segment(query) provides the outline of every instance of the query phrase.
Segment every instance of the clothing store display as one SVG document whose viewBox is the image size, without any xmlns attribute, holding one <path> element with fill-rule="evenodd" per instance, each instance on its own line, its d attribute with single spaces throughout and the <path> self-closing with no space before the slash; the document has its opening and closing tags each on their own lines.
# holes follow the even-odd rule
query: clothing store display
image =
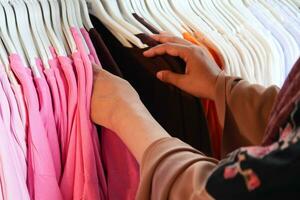
<svg viewBox="0 0 300 200">
<path fill-rule="evenodd" d="M 159 140 L 151 145 L 145 152 L 141 166 L 141 184 L 138 193 L 137 199 L 148 199 L 187 198 L 191 197 L 202 199 L 233 199 L 231 197 L 247 199 L 263 199 L 293 197 L 297 192 L 297 180 L 299 176 L 297 168 L 299 164 L 299 111 L 299 93 L 292 93 L 292 88 L 297 87 L 292 83 L 299 84 L 299 59 L 279 95 L 277 87 L 264 88 L 257 85 L 252 85 L 243 80 L 232 77 L 226 77 L 222 73 L 218 79 L 217 84 L 218 92 L 218 115 L 221 123 L 225 126 L 231 126 L 223 136 L 223 142 L 231 141 L 233 136 L 230 132 L 239 136 L 249 140 L 245 142 L 241 139 L 227 145 L 223 152 L 231 152 L 233 145 L 236 150 L 219 163 L 218 161 L 208 157 L 186 144 L 176 139 L 171 138 Z M 274 126 L 271 120 L 268 124 L 268 115 L 275 116 L 276 109 L 285 98 L 285 92 L 288 96 L 288 111 L 281 117 L 282 121 L 279 138 L 265 146 L 241 147 L 249 145 L 259 145 L 259 143 L 250 142 L 251 134 L 255 133 L 255 137 L 261 139 L 265 134 L 265 126 Z M 281 169 L 290 169 L 288 174 Z M 280 187 L 280 191 L 273 190 Z M 270 111 L 275 103 L 274 110 Z M 196 182 L 190 182 L 193 178 Z M 194 184 L 189 186 L 186 184 Z"/>
<path fill-rule="evenodd" d="M 299 2 L 295 0 L 278 1 L 272 0 L 261 1 L 183 0 L 136 0 L 132 1 L 114 0 L 87 0 L 29 1 L 19 0 L 15 1 L 0 1 L 0 196 L 0 200 L 22 199 L 27 200 L 67 200 L 198 199 L 262 199 L 293 198 L 298 191 L 299 140 L 300 136 L 299 108 L 300 94 L 300 33 Z M 132 137 L 128 148 L 119 135 L 123 131 L 112 127 L 108 128 L 94 125 L 91 116 L 91 103 L 94 86 L 94 70 L 98 68 L 105 70 L 129 82 L 137 92 L 142 102 L 153 117 L 171 137 L 158 140 L 148 147 L 138 162 L 132 153 L 140 153 L 130 146 L 136 139 Z M 190 74 L 183 59 L 166 54 L 149 57 L 142 55 L 145 51 L 162 44 L 149 35 L 162 33 L 181 38 L 183 43 L 192 48 L 205 51 L 208 58 L 215 62 L 222 71 L 216 79 L 215 100 L 197 98 L 172 85 L 158 79 L 157 72 L 164 70 L 171 71 L 179 75 Z M 127 129 L 136 124 L 126 123 Z"/>
</svg>

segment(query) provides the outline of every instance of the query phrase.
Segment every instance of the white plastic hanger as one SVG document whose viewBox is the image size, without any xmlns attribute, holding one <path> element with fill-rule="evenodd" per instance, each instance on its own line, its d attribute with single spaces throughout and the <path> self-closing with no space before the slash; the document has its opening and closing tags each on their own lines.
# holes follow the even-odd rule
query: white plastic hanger
<svg viewBox="0 0 300 200">
<path fill-rule="evenodd" d="M 73 2 L 69 1 L 67 1 L 68 7 L 67 12 L 71 12 L 67 15 L 70 16 L 72 15 L 72 19 L 74 23 L 72 27 L 74 27 L 78 29 L 78 33 L 81 38 L 82 43 L 84 46 L 85 52 L 88 54 L 90 54 L 90 52 L 87 44 L 86 41 L 83 36 L 80 30 L 82 28 L 84 28 L 83 21 L 81 17 L 80 5 L 79 4 L 78 0 L 74 0 Z"/>
<path fill-rule="evenodd" d="M 62 45 L 61 44 L 56 34 L 53 29 L 51 19 L 52 21 L 50 6 L 49 7 L 49 2 L 46 0 L 40 0 L 40 4 L 42 9 L 43 17 L 45 23 L 45 27 L 47 31 L 47 34 L 51 42 L 51 43 L 55 49 L 57 53 L 57 54 L 61 55 L 66 56 L 66 52 Z"/>
<path fill-rule="evenodd" d="M 81 13 L 84 26 L 87 30 L 89 30 L 93 28 L 94 28 L 94 27 L 89 16 L 88 9 L 87 5 L 85 0 L 79 0 L 80 5 L 80 9 Z"/>
<path fill-rule="evenodd" d="M 154 19 L 149 12 L 145 3 L 145 1 L 135 0 L 130 0 L 131 2 L 131 4 L 135 12 L 136 13 L 141 17 L 142 17 L 146 20 L 152 24 L 150 25 L 152 25 L 159 30 L 162 31 L 162 28 L 160 26 Z"/>
<path fill-rule="evenodd" d="M 4 9 L 4 11 L 7 17 L 6 18 L 7 23 L 8 33 L 16 49 L 16 50 L 20 56 L 22 61 L 27 65 L 28 65 L 28 61 L 27 60 L 22 46 L 20 41 L 18 31 L 16 25 L 16 21 L 13 9 L 12 9 L 11 5 L 8 4 L 8 1 L 4 0 L 1 0 L 0 2 Z"/>
<path fill-rule="evenodd" d="M 0 37 L 0 59 L 9 79 L 12 84 L 17 84 L 17 81 L 14 75 L 11 71 L 9 62 L 8 55 L 4 46 Z"/>
<path fill-rule="evenodd" d="M 284 55 L 279 43 L 278 42 L 273 36 L 270 32 L 269 30 L 265 29 L 265 28 L 250 11 L 246 6 L 246 4 L 241 1 L 237 1 L 231 0 L 231 4 L 239 11 L 240 11 L 245 15 L 243 15 L 245 18 L 245 22 L 250 25 L 247 27 L 251 32 L 254 36 L 256 34 L 258 39 L 263 46 L 266 52 L 267 52 L 266 56 L 267 60 L 266 63 L 263 68 L 264 73 L 262 75 L 263 77 L 266 81 L 274 69 L 279 69 L 283 68 L 285 60 Z M 268 80 L 265 85 L 268 86 L 272 84 L 276 84 L 279 86 L 281 86 L 283 78 L 283 75 L 278 82 L 278 78 L 272 78 Z"/>
<path fill-rule="evenodd" d="M 62 16 L 59 2 L 56 0 L 48 0 L 48 1 L 50 5 L 52 22 L 52 26 L 57 37 L 59 41 L 62 41 L 63 43 L 64 50 L 65 50 L 67 55 L 70 55 L 70 48 L 65 35 L 64 36 L 62 21 L 63 23 Z"/>
<path fill-rule="evenodd" d="M 282 1 L 283 5 L 284 3 L 294 15 L 299 18 L 300 17 L 300 13 L 299 10 L 295 4 L 290 0 L 285 0 L 287 1 Z"/>
<path fill-rule="evenodd" d="M 30 4 L 35 11 L 36 20 L 36 24 L 40 38 L 41 38 L 44 49 L 47 55 L 48 60 L 49 59 L 52 59 L 53 57 L 50 49 L 53 45 L 50 39 L 48 38 L 50 38 L 47 33 L 43 19 L 43 15 L 40 4 L 39 4 L 37 0 L 30 0 Z M 48 65 L 48 61 L 47 63 L 44 63 L 45 67 L 51 67 Z"/>
<path fill-rule="evenodd" d="M 16 48 L 15 48 L 13 43 L 8 33 L 8 29 L 6 23 L 6 16 L 4 10 L 2 6 L 0 6 L 0 35 L 7 49 L 7 50 L 10 54 L 17 53 Z"/>
<path fill-rule="evenodd" d="M 151 32 L 144 26 L 136 20 L 133 16 L 134 11 L 131 4 L 130 0 L 119 0 L 118 2 L 120 9 L 121 12 L 123 16 L 126 21 L 140 30 L 144 33 L 146 33 L 150 34 Z"/>
<path fill-rule="evenodd" d="M 229 24 L 231 24 L 234 30 L 238 32 L 241 25 L 240 19 L 233 16 L 231 12 L 233 8 L 232 7 L 232 6 L 224 1 L 216 0 L 211 0 L 212 4 L 219 12 Z"/>
<path fill-rule="evenodd" d="M 174 28 L 181 33 L 186 32 L 186 31 L 182 25 L 181 25 L 180 21 L 177 21 L 176 17 L 175 17 L 171 14 L 169 13 L 171 12 L 167 12 L 167 11 L 164 7 L 168 5 L 168 2 L 167 1 L 155 0 L 154 0 L 154 4 L 155 2 L 157 9 L 158 7 L 158 10 L 165 19 L 169 21 L 170 24 L 174 26 Z M 166 3 L 161 3 L 164 2 Z"/>
<path fill-rule="evenodd" d="M 199 9 L 199 7 L 197 7 L 194 1 L 195 0 L 189 0 L 188 3 L 189 1 L 189 5 L 190 9 L 194 12 L 191 12 L 195 18 L 199 19 L 199 22 L 201 22 L 201 28 L 202 26 L 209 27 L 206 29 L 216 31 L 219 30 L 214 26 L 212 21 L 208 18 L 207 19 L 205 12 L 207 12 L 203 9 Z"/>
<path fill-rule="evenodd" d="M 70 29 L 71 27 L 68 20 L 66 4 L 65 0 L 60 0 L 60 5 L 62 13 L 61 12 L 62 16 L 63 30 L 65 36 L 67 40 L 68 45 L 70 48 L 71 53 L 73 53 L 77 51 L 76 45 Z"/>
<path fill-rule="evenodd" d="M 74 0 L 72 4 L 74 9 L 76 20 L 79 28 L 84 27 L 81 13 L 79 1 L 78 0 Z"/>
<path fill-rule="evenodd" d="M 102 0 L 103 5 L 107 12 L 117 23 L 121 25 L 130 32 L 134 35 L 135 35 L 139 34 L 144 33 L 136 27 L 127 22 L 122 15 L 120 11 L 120 9 L 117 0 Z"/>
<path fill-rule="evenodd" d="M 123 46 L 128 47 L 133 47 L 131 43 L 126 39 L 124 35 L 128 34 L 128 36 L 131 35 L 128 31 L 121 26 L 112 19 L 111 18 L 107 13 L 102 4 L 101 1 L 90 0 L 86 0 L 87 6 L 89 10 L 89 13 L 94 16 L 104 24 L 110 31 L 120 42 Z M 116 33 L 118 32 L 114 30 L 117 28 L 115 27 L 120 28 L 120 33 Z M 123 31 L 123 36 L 122 34 Z"/>
<path fill-rule="evenodd" d="M 251 34 L 250 35 L 248 30 L 243 26 L 241 16 L 238 14 L 234 15 L 235 11 L 232 5 L 226 0 L 221 1 L 219 0 L 212 0 L 215 5 L 215 6 L 225 17 L 232 25 L 237 32 L 237 36 L 241 41 L 241 43 L 245 46 L 248 51 L 250 56 L 249 63 L 250 66 L 246 70 L 250 70 L 254 77 L 258 84 L 259 83 L 263 83 L 263 81 L 260 75 L 262 74 L 261 68 L 262 68 L 265 63 L 264 64 L 264 59 L 265 59 L 263 50 L 258 42 L 255 37 Z"/>
<path fill-rule="evenodd" d="M 129 42 L 140 48 L 146 48 L 147 46 L 142 43 L 134 34 L 126 29 L 121 25 L 111 18 L 112 17 L 108 14 L 103 6 L 102 2 L 97 0 L 85 0 L 87 1 L 89 5 L 88 7 L 90 8 L 89 13 L 90 13 L 99 19 L 112 33 L 114 35 L 118 38 L 122 37 L 125 38 L 128 42 L 123 41 L 125 40 L 118 40 L 126 47 L 132 47 L 132 46 Z"/>
<path fill-rule="evenodd" d="M 161 5 L 162 5 L 162 7 L 164 11 L 165 12 L 169 14 L 167 15 L 171 16 L 169 17 L 175 20 L 173 21 L 176 21 L 179 25 L 180 26 L 182 27 L 184 32 L 189 32 L 189 33 L 193 31 L 179 18 L 181 17 L 178 17 L 172 9 L 168 1 L 164 0 L 159 0 Z"/>
<path fill-rule="evenodd" d="M 226 27 L 217 20 L 215 18 L 211 17 L 212 13 L 208 12 L 203 6 L 201 1 L 199 0 L 191 0 L 191 4 L 195 5 L 194 6 L 195 12 L 198 12 L 198 14 L 210 27 L 216 31 L 221 32 L 219 33 L 224 34 L 229 31 L 228 30 Z"/>
<path fill-rule="evenodd" d="M 230 23 L 228 23 L 228 19 L 227 21 L 224 16 L 217 10 L 212 2 L 213 1 L 209 1 L 201 0 L 203 7 L 206 11 L 210 13 L 210 18 L 214 19 L 214 21 L 218 22 L 220 26 L 221 26 L 227 30 L 226 32 L 229 33 L 233 33 L 235 32 L 234 29 Z"/>
<path fill-rule="evenodd" d="M 0 59 L 0 67 L 3 67 L 4 69 L 4 65 L 1 59 L 1 56 Z M 1 50 L 0 49 L 0 51 L 1 51 Z"/>
<path fill-rule="evenodd" d="M 35 77 L 40 77 L 40 73 L 36 64 L 36 59 L 38 56 L 34 41 L 32 35 L 28 19 L 28 13 L 24 11 L 24 8 L 16 1 L 10 1 L 11 4 L 15 12 L 16 22 L 19 31 L 20 39 L 23 45 L 23 48 L 28 60 L 33 73 Z M 29 66 L 23 65 L 27 68 Z"/>
<path fill-rule="evenodd" d="M 48 63 L 48 59 L 50 59 L 47 54 L 45 50 L 45 45 L 44 45 L 42 40 L 46 38 L 41 38 L 41 36 L 39 33 L 36 20 L 37 20 L 37 16 L 35 10 L 35 9 L 31 3 L 27 1 L 26 0 L 26 5 L 25 2 L 20 0 L 19 2 L 18 0 L 18 4 L 22 10 L 25 16 L 29 16 L 30 26 L 29 26 L 33 35 L 39 55 L 45 67 L 45 68 L 49 68 L 49 65 L 45 64 Z M 26 10 L 28 9 L 28 11 Z M 38 58 L 37 56 L 36 58 Z M 27 6 L 27 9 L 26 8 Z"/>
<path fill-rule="evenodd" d="M 160 9 L 154 1 L 155 0 L 145 0 L 145 2 L 149 11 L 152 16 L 163 29 L 163 31 L 169 32 L 170 33 L 176 36 L 181 36 L 181 32 L 176 29 L 177 28 L 173 26 L 160 11 L 159 9 Z"/>
</svg>

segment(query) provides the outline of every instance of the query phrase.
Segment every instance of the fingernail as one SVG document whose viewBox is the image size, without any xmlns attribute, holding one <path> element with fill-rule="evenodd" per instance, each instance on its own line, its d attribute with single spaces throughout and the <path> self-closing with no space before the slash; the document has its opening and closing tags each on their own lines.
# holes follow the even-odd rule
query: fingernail
<svg viewBox="0 0 300 200">
<path fill-rule="evenodd" d="M 149 36 L 154 39 L 158 37 L 157 36 L 156 34 L 153 34 Z"/>
<path fill-rule="evenodd" d="M 143 52 L 143 54 L 144 56 L 148 56 L 150 54 L 150 50 L 147 50 Z"/>
<path fill-rule="evenodd" d="M 158 79 L 162 80 L 163 76 L 163 72 L 158 72 L 156 75 Z"/>
</svg>

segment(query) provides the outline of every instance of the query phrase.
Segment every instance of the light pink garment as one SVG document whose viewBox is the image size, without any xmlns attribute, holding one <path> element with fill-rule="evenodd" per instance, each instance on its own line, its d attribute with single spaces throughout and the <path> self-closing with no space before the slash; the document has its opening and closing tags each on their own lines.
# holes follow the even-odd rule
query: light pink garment
<svg viewBox="0 0 300 200">
<path fill-rule="evenodd" d="M 26 160 L 27 154 L 26 137 L 25 128 L 22 123 L 19 113 L 17 102 L 11 87 L 9 80 L 3 67 L 1 65 L 0 68 L 0 81 L 1 83 L 9 105 L 10 113 L 6 113 L 6 117 L 10 116 L 10 125 L 11 137 L 13 141 L 13 145 L 15 146 L 18 156 L 18 162 L 21 170 L 20 173 L 21 173 L 23 182 L 26 183 L 27 175 L 27 171 Z"/>
<path fill-rule="evenodd" d="M 82 66 L 75 64 L 78 80 L 78 99 L 80 122 L 80 132 L 82 140 L 82 152 L 84 164 L 85 177 L 88 183 L 84 184 L 84 196 L 94 199 L 105 198 L 106 190 L 106 185 L 104 177 L 104 172 L 102 167 L 97 164 L 101 164 L 100 155 L 98 150 L 99 144 L 98 139 L 97 142 L 98 144 L 95 145 L 95 136 L 96 134 L 93 128 L 92 123 L 90 119 L 90 104 L 91 94 L 93 79 L 87 77 L 93 77 L 92 65 L 84 49 L 79 33 L 76 28 L 71 28 L 72 33 L 77 47 L 80 53 L 81 54 L 72 54 L 77 57 L 73 57 L 74 61 L 76 60 L 78 64 L 82 64 Z M 80 103 L 84 101 L 84 104 Z M 99 159 L 97 162 L 97 157 Z"/>
<path fill-rule="evenodd" d="M 1 148 L 6 148 L 0 150 L 1 159 L 1 163 L 3 171 L 3 178 L 3 183 L 5 192 L 5 196 L 9 199 L 14 197 L 22 199 L 29 199 L 29 194 L 26 185 L 26 173 L 24 174 L 24 159 L 24 155 L 16 138 L 12 128 L 13 123 L 11 120 L 12 113 L 11 112 L 11 106 L 10 108 L 11 103 L 5 92 L 7 88 L 3 88 L 3 82 L 1 80 L 0 89 L 0 114 L 1 116 L 0 121 L 4 124 L 2 124 L 4 129 L 1 133 Z M 2 71 L 1 76 L 2 80 L 5 76 L 4 71 Z M 10 194 L 13 193 L 15 189 L 20 193 L 18 194 Z M 10 173 L 14 173 L 13 177 Z"/>
<path fill-rule="evenodd" d="M 24 126 L 26 130 L 27 122 L 27 109 L 26 109 L 24 96 L 20 85 L 17 83 L 11 83 L 11 87 L 14 93 L 16 99 L 19 112 L 20 117 L 22 122 L 23 128 Z"/>
<path fill-rule="evenodd" d="M 90 37 L 88 32 L 87 32 L 85 28 L 81 28 L 80 30 L 84 38 L 90 52 L 94 60 L 95 64 L 100 65 L 102 64 L 100 62 L 98 56 L 95 49 Z"/>
<path fill-rule="evenodd" d="M 36 90 L 38 95 L 40 108 L 40 114 L 47 134 L 48 142 L 50 146 L 51 151 L 55 169 L 57 181 L 59 181 L 61 173 L 61 164 L 60 149 L 57 130 L 54 117 L 53 104 L 52 98 L 48 84 L 44 75 L 44 68 L 42 62 L 38 58 L 36 62 L 41 75 L 41 77 L 34 77 L 34 81 L 36 86 Z"/>
<path fill-rule="evenodd" d="M 3 109 L 4 104 L 3 99 L 5 96 L 1 85 L 0 88 L 0 98 L 1 102 L 0 107 L 0 112 L 2 116 L 0 118 L 0 131 L 1 135 L 0 144 L 1 165 L 0 170 L 1 170 L 0 174 L 1 186 L 1 193 L 3 197 L 3 199 L 29 199 L 28 191 L 27 193 L 27 197 L 25 192 L 26 188 L 26 184 L 21 181 L 20 177 L 17 172 L 18 172 L 18 169 L 15 164 L 15 158 L 11 143 L 10 142 L 9 134 L 11 134 L 6 128 L 2 117 L 7 114 Z"/>
<path fill-rule="evenodd" d="M 31 199 L 46 199 L 44 200 L 62 199 L 61 193 L 59 189 L 54 165 L 53 161 L 50 147 L 48 141 L 47 135 L 39 110 L 39 102 L 35 87 L 32 78 L 30 69 L 24 67 L 18 55 L 14 54 L 9 57 L 10 61 L 11 67 L 17 78 L 21 84 L 28 112 L 28 137 L 27 135 L 28 155 L 27 157 L 28 161 L 28 187 Z"/>
</svg>

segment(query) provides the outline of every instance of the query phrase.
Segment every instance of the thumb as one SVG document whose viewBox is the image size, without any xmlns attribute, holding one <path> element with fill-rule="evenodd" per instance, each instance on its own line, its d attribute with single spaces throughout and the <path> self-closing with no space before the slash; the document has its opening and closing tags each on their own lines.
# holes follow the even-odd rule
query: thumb
<svg viewBox="0 0 300 200">
<path fill-rule="evenodd" d="M 162 81 L 170 84 L 175 86 L 179 88 L 182 88 L 184 79 L 184 75 L 175 73 L 171 71 L 165 70 L 163 71 L 159 71 L 156 76 L 157 76 L 158 79 Z"/>
</svg>

